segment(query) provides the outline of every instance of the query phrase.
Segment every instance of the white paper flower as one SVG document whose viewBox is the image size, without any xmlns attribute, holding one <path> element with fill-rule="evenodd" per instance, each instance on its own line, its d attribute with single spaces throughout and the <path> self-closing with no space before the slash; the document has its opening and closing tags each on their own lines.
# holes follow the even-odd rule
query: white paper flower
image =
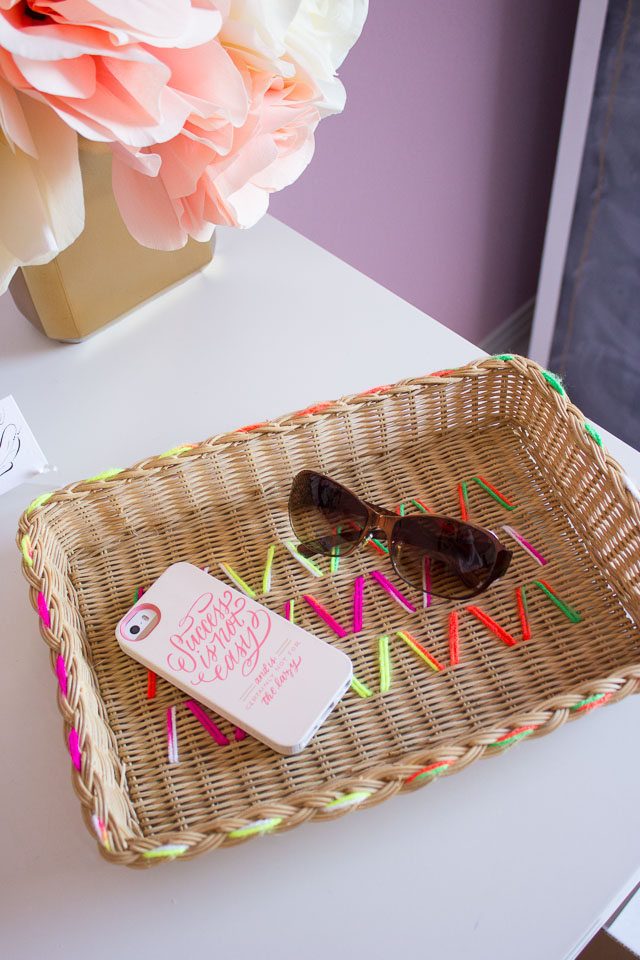
<svg viewBox="0 0 640 960">
<path fill-rule="evenodd" d="M 230 0 L 228 15 L 225 19 L 219 37 L 225 46 L 241 50 L 245 60 L 258 70 L 275 72 L 284 77 L 305 74 L 322 93 L 322 100 L 317 105 L 321 117 L 340 112 L 345 106 L 345 93 L 343 85 L 335 75 L 347 54 L 360 35 L 368 12 L 368 0 L 246 0 Z"/>
<path fill-rule="evenodd" d="M 344 88 L 335 73 L 360 35 L 368 12 L 368 0 L 302 0 L 285 36 L 286 52 L 311 76 L 323 95 L 323 102 L 317 106 L 321 117 L 339 112 L 344 108 L 346 96 Z"/>
<path fill-rule="evenodd" d="M 5 291 L 14 272 L 21 265 L 47 263 L 78 237 L 84 226 L 84 202 L 76 133 L 46 105 L 17 92 L 0 79 L 0 119 L 9 139 L 0 135 L 0 183 L 2 187 L 2 200 L 0 204 L 0 293 Z"/>
</svg>

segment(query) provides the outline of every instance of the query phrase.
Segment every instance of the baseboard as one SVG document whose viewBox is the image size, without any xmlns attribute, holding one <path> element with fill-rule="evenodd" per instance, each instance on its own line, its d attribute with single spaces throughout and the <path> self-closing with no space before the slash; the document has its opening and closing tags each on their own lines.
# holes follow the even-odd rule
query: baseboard
<svg viewBox="0 0 640 960">
<path fill-rule="evenodd" d="M 480 347 L 489 354 L 512 353 L 527 356 L 535 304 L 534 296 L 513 313 L 481 342 Z"/>
</svg>

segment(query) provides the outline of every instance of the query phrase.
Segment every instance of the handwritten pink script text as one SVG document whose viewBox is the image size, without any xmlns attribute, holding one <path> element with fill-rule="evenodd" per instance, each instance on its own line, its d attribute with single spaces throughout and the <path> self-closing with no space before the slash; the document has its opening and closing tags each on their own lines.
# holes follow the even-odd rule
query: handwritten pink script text
<svg viewBox="0 0 640 960">
<path fill-rule="evenodd" d="M 239 667 L 243 677 L 249 677 L 259 663 L 261 649 L 271 631 L 271 619 L 267 610 L 245 610 L 247 602 L 243 597 L 234 597 L 229 589 L 215 599 L 213 594 L 208 592 L 200 596 L 192 605 L 179 623 L 180 632 L 170 636 L 170 644 L 174 649 L 166 658 L 171 671 L 188 673 L 193 686 L 218 680 L 223 682 Z"/>
</svg>

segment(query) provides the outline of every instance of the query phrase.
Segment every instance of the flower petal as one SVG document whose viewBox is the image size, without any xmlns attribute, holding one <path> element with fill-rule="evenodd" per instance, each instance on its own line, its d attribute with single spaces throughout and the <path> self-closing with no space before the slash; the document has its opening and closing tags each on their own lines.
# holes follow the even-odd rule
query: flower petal
<svg viewBox="0 0 640 960">
<path fill-rule="evenodd" d="M 273 163 L 252 178 L 253 184 L 269 192 L 281 190 L 295 181 L 310 162 L 313 156 L 315 143 L 312 130 L 300 129 L 290 136 L 278 142 L 279 155 Z"/>
<path fill-rule="evenodd" d="M 231 58 L 218 41 L 212 41 L 198 47 L 185 51 L 179 49 L 158 51 L 158 56 L 171 70 L 171 88 L 209 103 L 209 115 L 216 114 L 226 119 L 234 126 L 240 126 L 246 118 L 249 105 L 248 98 L 242 76 Z"/>
<path fill-rule="evenodd" d="M 269 202 L 269 193 L 255 186 L 251 183 L 247 183 L 240 190 L 226 197 L 226 205 L 233 210 L 233 223 L 240 228 L 247 228 L 255 225 L 262 216 L 267 213 Z"/>
<path fill-rule="evenodd" d="M 0 128 L 11 145 L 16 144 L 22 151 L 36 157 L 36 149 L 17 94 L 13 87 L 0 76 Z"/>
<path fill-rule="evenodd" d="M 192 7 L 190 0 L 92 0 L 58 0 L 53 14 L 55 18 L 91 26 L 109 33 L 114 43 L 124 45 L 137 41 L 157 46 L 194 47 L 216 36 L 223 22 L 219 10 Z"/>
<path fill-rule="evenodd" d="M 285 44 L 288 55 L 298 64 L 301 72 L 310 77 L 321 92 L 322 98 L 318 106 L 322 117 L 339 112 L 344 108 L 346 97 L 343 85 L 334 74 L 361 33 L 368 11 L 368 0 L 345 0 L 328 4 L 320 0 L 303 0 L 301 5 L 285 37 Z"/>
<path fill-rule="evenodd" d="M 179 207 L 170 199 L 162 182 L 159 177 L 151 177 L 138 173 L 122 162 L 114 153 L 112 172 L 113 191 L 122 217 L 130 233 L 143 246 L 165 250 L 175 250 L 184 246 L 188 238 L 187 233 L 181 226 L 179 220 Z"/>
<path fill-rule="evenodd" d="M 202 142 L 186 136 L 178 136 L 166 144 L 158 145 L 158 152 L 162 158 L 161 177 L 169 196 L 173 198 L 187 197 L 195 191 L 198 180 L 215 155 L 210 145 L 206 145 Z"/>
<path fill-rule="evenodd" d="M 295 76 L 296 69 L 295 64 L 282 58 L 285 51 L 284 43 L 271 44 L 260 35 L 257 24 L 245 23 L 231 19 L 226 19 L 223 24 L 218 36 L 225 48 L 238 50 L 246 64 L 253 69 L 287 77 Z"/>
<path fill-rule="evenodd" d="M 58 0 L 54 8 L 56 18 L 78 23 L 96 23 L 107 26 L 117 25 L 126 29 L 131 28 L 149 35 L 173 37 L 180 34 L 191 9 L 190 0 L 90 0 Z"/>
<path fill-rule="evenodd" d="M 134 147 L 121 144 L 117 142 L 113 142 L 110 146 L 113 153 L 118 155 L 120 161 L 127 165 L 137 172 L 154 177 L 158 175 L 162 161 L 159 153 L 151 153 L 144 150 L 139 150 Z"/>
<path fill-rule="evenodd" d="M 39 24 L 36 29 L 21 28 L 21 21 L 14 11 L 10 10 L 4 13 L 0 11 L 0 46 L 14 54 L 37 60 L 49 60 L 64 59 L 81 56 L 88 53 L 101 53 L 108 55 L 114 45 L 98 31 L 90 27 L 50 22 Z"/>
<path fill-rule="evenodd" d="M 85 55 L 71 59 L 46 61 L 27 58 L 14 54 L 13 59 L 26 81 L 35 89 L 45 93 L 78 98 L 92 97 L 96 88 L 96 72 L 95 61 L 91 56 Z"/>
<path fill-rule="evenodd" d="M 18 149 L 14 154 L 6 144 L 0 142 L 0 182 L 2 186 L 2 201 L 0 205 L 0 290 L 4 291 L 17 265 L 46 263 L 77 238 L 84 226 L 84 203 L 77 149 L 77 136 L 45 105 L 29 97 L 18 94 L 38 155 L 37 160 Z"/>
<path fill-rule="evenodd" d="M 259 173 L 271 165 L 278 158 L 277 150 L 272 137 L 268 136 L 258 136 L 253 139 L 237 154 L 233 158 L 232 162 L 225 165 L 224 171 L 219 175 L 212 173 L 213 178 L 222 196 L 226 198 L 239 190 Z"/>
<path fill-rule="evenodd" d="M 45 96 L 53 109 L 80 134 L 94 140 L 118 140 L 124 144 L 136 147 L 151 146 L 170 139 L 178 134 L 190 112 L 190 106 L 179 94 L 165 86 L 170 72 L 164 64 L 157 62 L 153 65 L 103 58 L 97 66 L 98 87 L 93 97 L 79 102 L 71 98 Z"/>
</svg>

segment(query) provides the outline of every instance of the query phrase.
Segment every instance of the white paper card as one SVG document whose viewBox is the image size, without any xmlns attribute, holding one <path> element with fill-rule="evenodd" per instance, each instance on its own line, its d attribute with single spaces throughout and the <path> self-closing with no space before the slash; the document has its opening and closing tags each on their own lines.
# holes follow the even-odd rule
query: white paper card
<svg viewBox="0 0 640 960">
<path fill-rule="evenodd" d="M 47 467 L 47 461 L 33 434 L 13 397 L 9 395 L 0 401 L 0 495 L 23 483 L 31 481 Z"/>
</svg>

